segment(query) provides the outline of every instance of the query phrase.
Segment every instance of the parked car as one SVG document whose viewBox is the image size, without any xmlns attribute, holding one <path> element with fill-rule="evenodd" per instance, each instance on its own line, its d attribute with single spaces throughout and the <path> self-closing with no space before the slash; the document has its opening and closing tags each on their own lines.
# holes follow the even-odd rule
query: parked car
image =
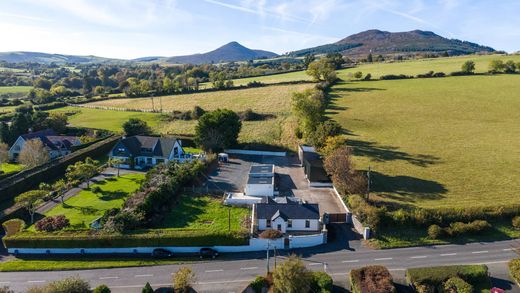
<svg viewBox="0 0 520 293">
<path fill-rule="evenodd" d="M 217 255 L 218 257 L 218 251 L 215 250 L 211 248 L 201 248 L 200 251 L 200 258 L 216 258 Z"/>
<path fill-rule="evenodd" d="M 173 257 L 173 253 L 170 251 L 166 249 L 161 248 L 157 248 L 152 251 L 152 256 L 156 258 L 166 258 Z"/>
</svg>

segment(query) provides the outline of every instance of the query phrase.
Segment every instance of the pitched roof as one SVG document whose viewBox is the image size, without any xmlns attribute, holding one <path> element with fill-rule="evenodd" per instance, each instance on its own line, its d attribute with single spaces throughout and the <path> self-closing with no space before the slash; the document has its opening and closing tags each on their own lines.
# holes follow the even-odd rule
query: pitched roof
<svg viewBox="0 0 520 293">
<path fill-rule="evenodd" d="M 273 219 L 277 216 L 286 217 L 283 219 L 320 219 L 319 210 L 319 204 L 301 204 L 297 202 L 291 201 L 286 202 L 288 203 L 277 203 L 276 201 L 268 199 L 266 203 L 259 203 L 255 205 L 257 218 L 262 219 Z"/>
<path fill-rule="evenodd" d="M 79 138 L 74 136 L 62 136 L 58 135 L 51 129 L 44 130 L 21 135 L 22 138 L 26 141 L 34 139 L 38 139 L 48 148 L 52 150 L 57 150 L 64 147 L 64 148 L 68 149 L 72 146 L 81 144 Z"/>
<path fill-rule="evenodd" d="M 172 151 L 177 140 L 174 138 L 163 137 L 141 136 L 134 136 L 130 137 L 124 138 L 119 141 L 126 147 L 132 156 L 137 156 L 146 155 L 164 157 L 169 155 Z M 146 152 L 145 149 L 151 150 L 151 152 Z"/>
</svg>

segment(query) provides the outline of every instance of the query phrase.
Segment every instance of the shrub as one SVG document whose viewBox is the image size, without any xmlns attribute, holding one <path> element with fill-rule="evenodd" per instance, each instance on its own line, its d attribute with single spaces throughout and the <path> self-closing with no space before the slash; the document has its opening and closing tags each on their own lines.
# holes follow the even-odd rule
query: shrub
<svg viewBox="0 0 520 293">
<path fill-rule="evenodd" d="M 333 281 L 331 276 L 324 272 L 313 272 L 312 275 L 311 288 L 311 292 L 330 293 L 332 292 L 333 288 Z"/>
<path fill-rule="evenodd" d="M 109 232 L 118 232 L 120 233 L 124 231 L 135 229 L 143 225 L 145 218 L 143 214 L 137 211 L 129 211 L 125 210 L 107 219 L 103 226 L 103 230 Z"/>
<path fill-rule="evenodd" d="M 408 269 L 406 273 L 409 283 L 413 284 L 416 288 L 420 285 L 427 285 L 435 287 L 442 286 L 445 281 L 452 277 L 458 277 L 471 284 L 481 284 L 484 282 L 489 281 L 488 268 L 484 265 L 457 265 L 453 266 L 444 266 L 436 267 L 418 268 Z"/>
<path fill-rule="evenodd" d="M 291 255 L 286 261 L 281 264 L 277 266 L 273 273 L 273 278 L 274 292 L 281 293 L 291 293 L 308 292 L 310 288 L 312 277 L 310 273 L 303 263 L 297 256 Z"/>
<path fill-rule="evenodd" d="M 468 223 L 459 222 L 451 223 L 449 227 L 445 229 L 447 230 L 446 231 L 449 235 L 454 236 L 465 234 L 472 234 L 486 230 L 490 228 L 491 228 L 491 226 L 487 221 L 483 220 L 475 220 L 475 221 Z"/>
<path fill-rule="evenodd" d="M 520 229 L 520 216 L 515 216 L 512 220 L 512 226 L 517 229 Z"/>
<path fill-rule="evenodd" d="M 154 291 L 150 284 L 149 283 L 148 281 L 141 291 L 143 293 L 153 293 Z"/>
<path fill-rule="evenodd" d="M 50 282 L 45 288 L 45 292 L 60 293 L 90 293 L 90 286 L 88 282 L 77 277 L 70 277 L 62 280 Z"/>
<path fill-rule="evenodd" d="M 107 286 L 103 284 L 101 285 L 100 285 L 95 288 L 94 289 L 92 293 L 111 293 L 111 291 L 108 286 Z"/>
<path fill-rule="evenodd" d="M 4 287 L 0 287 L 0 293 L 15 293 L 15 291 L 11 290 L 9 287 L 5 286 Z"/>
<path fill-rule="evenodd" d="M 458 277 L 451 277 L 451 278 L 447 280 L 444 284 L 444 291 L 448 293 L 473 293 L 474 290 L 472 285 L 469 284 L 462 279 Z"/>
<path fill-rule="evenodd" d="M 99 186 L 95 186 L 90 190 L 94 193 L 101 193 L 102 191 L 102 190 Z"/>
<path fill-rule="evenodd" d="M 261 120 L 262 116 L 262 115 L 256 113 L 251 109 L 247 109 L 244 111 L 239 113 L 240 120 L 245 121 L 254 121 Z"/>
<path fill-rule="evenodd" d="M 174 274 L 173 279 L 173 284 L 175 292 L 184 293 L 185 293 L 189 292 L 192 285 L 195 280 L 195 275 L 191 269 L 187 267 L 182 267 Z"/>
<path fill-rule="evenodd" d="M 361 71 L 358 71 L 354 73 L 353 77 L 357 79 L 360 79 L 362 76 L 363 75 Z"/>
<path fill-rule="evenodd" d="M 392 293 L 396 291 L 391 275 L 387 268 L 383 266 L 376 265 L 374 266 L 369 266 L 358 269 L 355 269 L 350 272 L 351 283 L 352 287 L 352 293 L 360 293 L 364 292 L 377 293 Z"/>
<path fill-rule="evenodd" d="M 397 75 L 393 74 L 388 74 L 390 75 L 384 75 L 380 76 L 380 79 L 383 80 L 390 80 L 405 79 L 409 79 L 413 78 L 413 76 L 409 76 L 402 74 Z"/>
<path fill-rule="evenodd" d="M 24 221 L 20 219 L 12 219 L 3 223 L 2 225 L 5 231 L 6 235 L 6 236 L 10 236 L 22 231 L 25 227 L 26 225 Z"/>
<path fill-rule="evenodd" d="M 442 237 L 444 232 L 444 230 L 439 226 L 434 224 L 434 225 L 429 226 L 428 231 L 428 237 L 431 239 L 438 239 Z"/>
<path fill-rule="evenodd" d="M 205 114 L 207 112 L 204 109 L 199 106 L 195 106 L 191 112 L 191 119 L 196 120 L 198 120 L 201 116 Z"/>
<path fill-rule="evenodd" d="M 370 205 L 365 199 L 358 195 L 352 195 L 348 197 L 348 203 L 352 210 L 355 215 L 358 216 L 359 220 L 366 225 L 368 225 L 372 230 L 376 231 L 380 224 L 381 219 L 381 215 L 383 211 L 374 206 Z"/>
<path fill-rule="evenodd" d="M 261 293 L 263 288 L 264 288 L 268 286 L 268 283 L 265 277 L 261 276 L 257 276 L 250 284 L 249 287 L 256 293 Z"/>
<path fill-rule="evenodd" d="M 260 233 L 259 237 L 263 239 L 276 239 L 282 237 L 282 232 L 274 229 L 267 229 Z"/>
<path fill-rule="evenodd" d="M 362 79 L 366 81 L 367 81 L 371 80 L 372 77 L 370 73 L 369 73 Z"/>
<path fill-rule="evenodd" d="M 427 284 L 420 284 L 415 286 L 415 291 L 418 293 L 435 293 L 435 287 L 431 285 Z"/>
<path fill-rule="evenodd" d="M 69 226 L 70 226 L 70 221 L 63 215 L 55 215 L 57 216 L 52 216 L 46 217 L 36 222 L 35 225 L 36 230 L 39 231 L 51 232 L 61 230 Z"/>
<path fill-rule="evenodd" d="M 520 259 L 513 259 L 508 263 L 509 271 L 509 272 L 511 276 L 516 282 L 520 282 Z"/>
</svg>

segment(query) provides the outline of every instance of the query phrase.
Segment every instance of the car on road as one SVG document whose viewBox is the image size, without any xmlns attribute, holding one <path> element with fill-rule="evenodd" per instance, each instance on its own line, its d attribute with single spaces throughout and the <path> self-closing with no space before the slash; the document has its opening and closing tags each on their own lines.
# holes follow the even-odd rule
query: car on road
<svg viewBox="0 0 520 293">
<path fill-rule="evenodd" d="M 152 251 L 152 256 L 155 258 L 166 258 L 173 257 L 173 252 L 170 251 L 166 249 L 161 248 L 157 248 Z"/>
<path fill-rule="evenodd" d="M 213 259 L 217 257 L 219 252 L 211 248 L 201 248 L 200 251 L 200 257 L 201 259 L 206 258 L 213 258 Z"/>
</svg>

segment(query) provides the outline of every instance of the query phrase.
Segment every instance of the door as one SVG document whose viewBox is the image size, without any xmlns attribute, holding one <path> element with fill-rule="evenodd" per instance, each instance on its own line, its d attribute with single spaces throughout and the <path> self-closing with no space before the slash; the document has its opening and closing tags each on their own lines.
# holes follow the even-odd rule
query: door
<svg viewBox="0 0 520 293">
<path fill-rule="evenodd" d="M 280 224 L 277 225 L 277 230 L 280 231 L 282 231 L 282 225 Z"/>
</svg>

